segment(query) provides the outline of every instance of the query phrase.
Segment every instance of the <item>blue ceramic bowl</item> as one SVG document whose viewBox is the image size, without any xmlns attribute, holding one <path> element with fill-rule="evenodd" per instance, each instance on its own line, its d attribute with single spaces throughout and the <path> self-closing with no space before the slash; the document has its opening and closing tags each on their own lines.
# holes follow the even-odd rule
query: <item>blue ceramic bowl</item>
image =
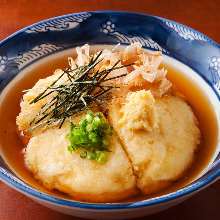
<svg viewBox="0 0 220 220">
<path fill-rule="evenodd" d="M 70 14 L 45 20 L 25 28 L 19 31 L 0 42 L 0 92 L 2 92 L 9 82 L 21 72 L 30 65 L 57 53 L 86 43 L 93 44 L 129 44 L 137 41 L 141 43 L 145 49 L 162 51 L 168 62 L 173 62 L 179 69 L 191 75 L 194 79 L 207 94 L 214 109 L 219 124 L 219 115 L 220 111 L 219 107 L 220 91 L 220 46 L 215 42 L 203 34 L 179 23 L 162 18 L 143 14 L 107 11 L 102 11 L 98 12 L 86 12 L 75 14 Z M 123 203 L 106 203 L 102 204 L 92 203 L 87 203 L 62 199 L 40 192 L 28 185 L 13 174 L 7 167 L 2 159 L 0 161 L 0 179 L 13 188 L 42 204 L 58 211 L 77 216 L 89 218 L 122 219 L 142 216 L 160 211 L 180 202 L 217 180 L 220 176 L 220 158 L 219 151 L 217 150 L 207 170 L 195 181 L 189 185 L 175 192 L 163 196 L 137 202 Z M 220 149 L 217 145 L 216 149 Z"/>
</svg>

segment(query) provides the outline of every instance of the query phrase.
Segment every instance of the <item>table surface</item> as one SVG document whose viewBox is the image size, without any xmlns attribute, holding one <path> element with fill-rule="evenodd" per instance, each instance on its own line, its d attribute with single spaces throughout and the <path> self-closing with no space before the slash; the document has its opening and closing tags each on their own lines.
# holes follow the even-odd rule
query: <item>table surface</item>
<svg viewBox="0 0 220 220">
<path fill-rule="evenodd" d="M 220 42 L 220 36 L 219 32 L 220 28 L 220 0 L 202 0 L 198 1 L 194 0 L 134 0 L 136 1 L 128 0 L 52 0 L 0 0 L 0 40 L 6 37 L 19 29 L 38 21 L 51 17 L 74 12 L 97 10 L 119 10 L 143 12 L 168 18 L 190 26 L 204 33 L 218 42 Z M 220 180 L 206 189 L 179 205 L 161 213 L 148 217 L 148 219 L 156 220 L 173 219 L 198 219 L 203 220 L 210 219 L 214 220 L 220 218 L 219 210 L 220 206 Z M 67 216 L 50 210 L 37 204 L 31 200 L 0 182 L 0 220 L 39 220 L 37 219 L 46 220 L 56 220 L 60 219 L 65 220 L 73 219 L 77 220 L 78 218 Z"/>
</svg>

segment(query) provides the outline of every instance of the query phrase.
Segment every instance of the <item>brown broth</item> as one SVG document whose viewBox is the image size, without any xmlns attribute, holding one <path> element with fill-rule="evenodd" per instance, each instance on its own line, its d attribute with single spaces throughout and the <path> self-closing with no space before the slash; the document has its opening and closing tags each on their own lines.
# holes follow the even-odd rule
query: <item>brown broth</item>
<svg viewBox="0 0 220 220">
<path fill-rule="evenodd" d="M 69 54 L 61 55 L 56 57 L 52 57 L 49 61 L 42 62 L 34 68 L 27 69 L 24 76 L 13 82 L 13 86 L 8 87 L 8 91 L 4 93 L 4 97 L 0 103 L 0 151 L 1 155 L 13 172 L 23 180 L 32 186 L 44 192 L 61 197 L 70 198 L 70 197 L 59 192 L 55 191 L 49 191 L 43 187 L 38 181 L 34 179 L 31 173 L 26 169 L 22 152 L 24 145 L 17 131 L 16 118 L 20 111 L 20 101 L 23 94 L 22 91 L 33 87 L 33 86 L 40 78 L 44 78 L 51 74 L 56 68 L 63 68 L 67 66 L 67 57 L 73 54 Z M 147 196 L 138 196 L 125 201 L 135 201 L 150 198 L 172 192 L 192 182 L 208 165 L 215 151 L 217 143 L 217 137 L 218 131 L 217 122 L 215 115 L 207 97 L 203 93 L 200 89 L 185 76 L 170 66 L 165 65 L 168 70 L 168 77 L 173 83 L 176 86 L 177 90 L 185 96 L 187 101 L 191 106 L 193 108 L 194 112 L 198 119 L 200 128 L 202 135 L 202 140 L 192 165 L 185 173 L 185 175 L 166 189 L 158 193 Z"/>
</svg>

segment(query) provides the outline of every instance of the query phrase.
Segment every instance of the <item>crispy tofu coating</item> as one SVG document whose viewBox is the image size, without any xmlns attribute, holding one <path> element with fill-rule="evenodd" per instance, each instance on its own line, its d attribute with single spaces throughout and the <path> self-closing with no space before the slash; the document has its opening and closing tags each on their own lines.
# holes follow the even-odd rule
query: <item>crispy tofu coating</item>
<svg viewBox="0 0 220 220">
<path fill-rule="evenodd" d="M 137 193 L 135 179 L 131 165 L 118 139 L 117 135 L 113 135 L 110 142 L 111 148 L 111 152 L 109 152 L 108 159 L 105 164 L 100 164 L 94 161 L 83 159 L 76 152 L 70 153 L 67 148 L 69 144 L 66 137 L 69 131 L 69 125 L 67 122 L 61 129 L 57 128 L 51 128 L 31 138 L 26 148 L 25 155 L 25 162 L 28 168 L 41 183 L 49 189 L 56 189 L 72 196 L 73 198 L 81 200 L 97 202 L 105 202 L 116 201 L 127 198 Z"/>
<path fill-rule="evenodd" d="M 172 96 L 166 96 L 162 98 L 154 99 L 152 95 L 150 95 L 149 91 L 140 90 L 140 91 L 128 93 L 124 100 L 117 100 L 112 103 L 109 108 L 109 116 L 115 130 L 118 134 L 131 161 L 137 178 L 137 186 L 146 194 L 156 192 L 166 186 L 171 182 L 179 178 L 190 165 L 193 159 L 195 151 L 200 139 L 200 132 L 198 128 L 196 119 L 189 105 L 187 104 L 180 98 Z M 139 110 L 143 108 L 143 112 Z"/>
</svg>

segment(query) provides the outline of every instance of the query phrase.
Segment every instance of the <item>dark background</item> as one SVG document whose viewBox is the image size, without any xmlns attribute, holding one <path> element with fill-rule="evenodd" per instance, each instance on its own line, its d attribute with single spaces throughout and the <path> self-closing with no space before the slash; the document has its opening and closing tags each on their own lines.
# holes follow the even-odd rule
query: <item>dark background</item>
<svg viewBox="0 0 220 220">
<path fill-rule="evenodd" d="M 143 12 L 171 19 L 190 26 L 204 33 L 219 43 L 220 43 L 220 0 L 133 0 L 0 0 L 0 40 L 6 37 L 19 29 L 38 21 L 51 17 L 74 12 L 94 10 L 121 10 Z M 220 180 L 193 197 L 179 205 L 161 213 L 143 218 L 141 219 L 160 220 L 185 220 L 189 219 L 198 220 L 196 219 L 204 220 L 209 219 L 211 220 L 220 219 Z M 79 220 L 77 218 L 60 214 L 43 207 L 33 202 L 29 199 L 0 182 L 0 220 L 61 220 Z"/>
</svg>

